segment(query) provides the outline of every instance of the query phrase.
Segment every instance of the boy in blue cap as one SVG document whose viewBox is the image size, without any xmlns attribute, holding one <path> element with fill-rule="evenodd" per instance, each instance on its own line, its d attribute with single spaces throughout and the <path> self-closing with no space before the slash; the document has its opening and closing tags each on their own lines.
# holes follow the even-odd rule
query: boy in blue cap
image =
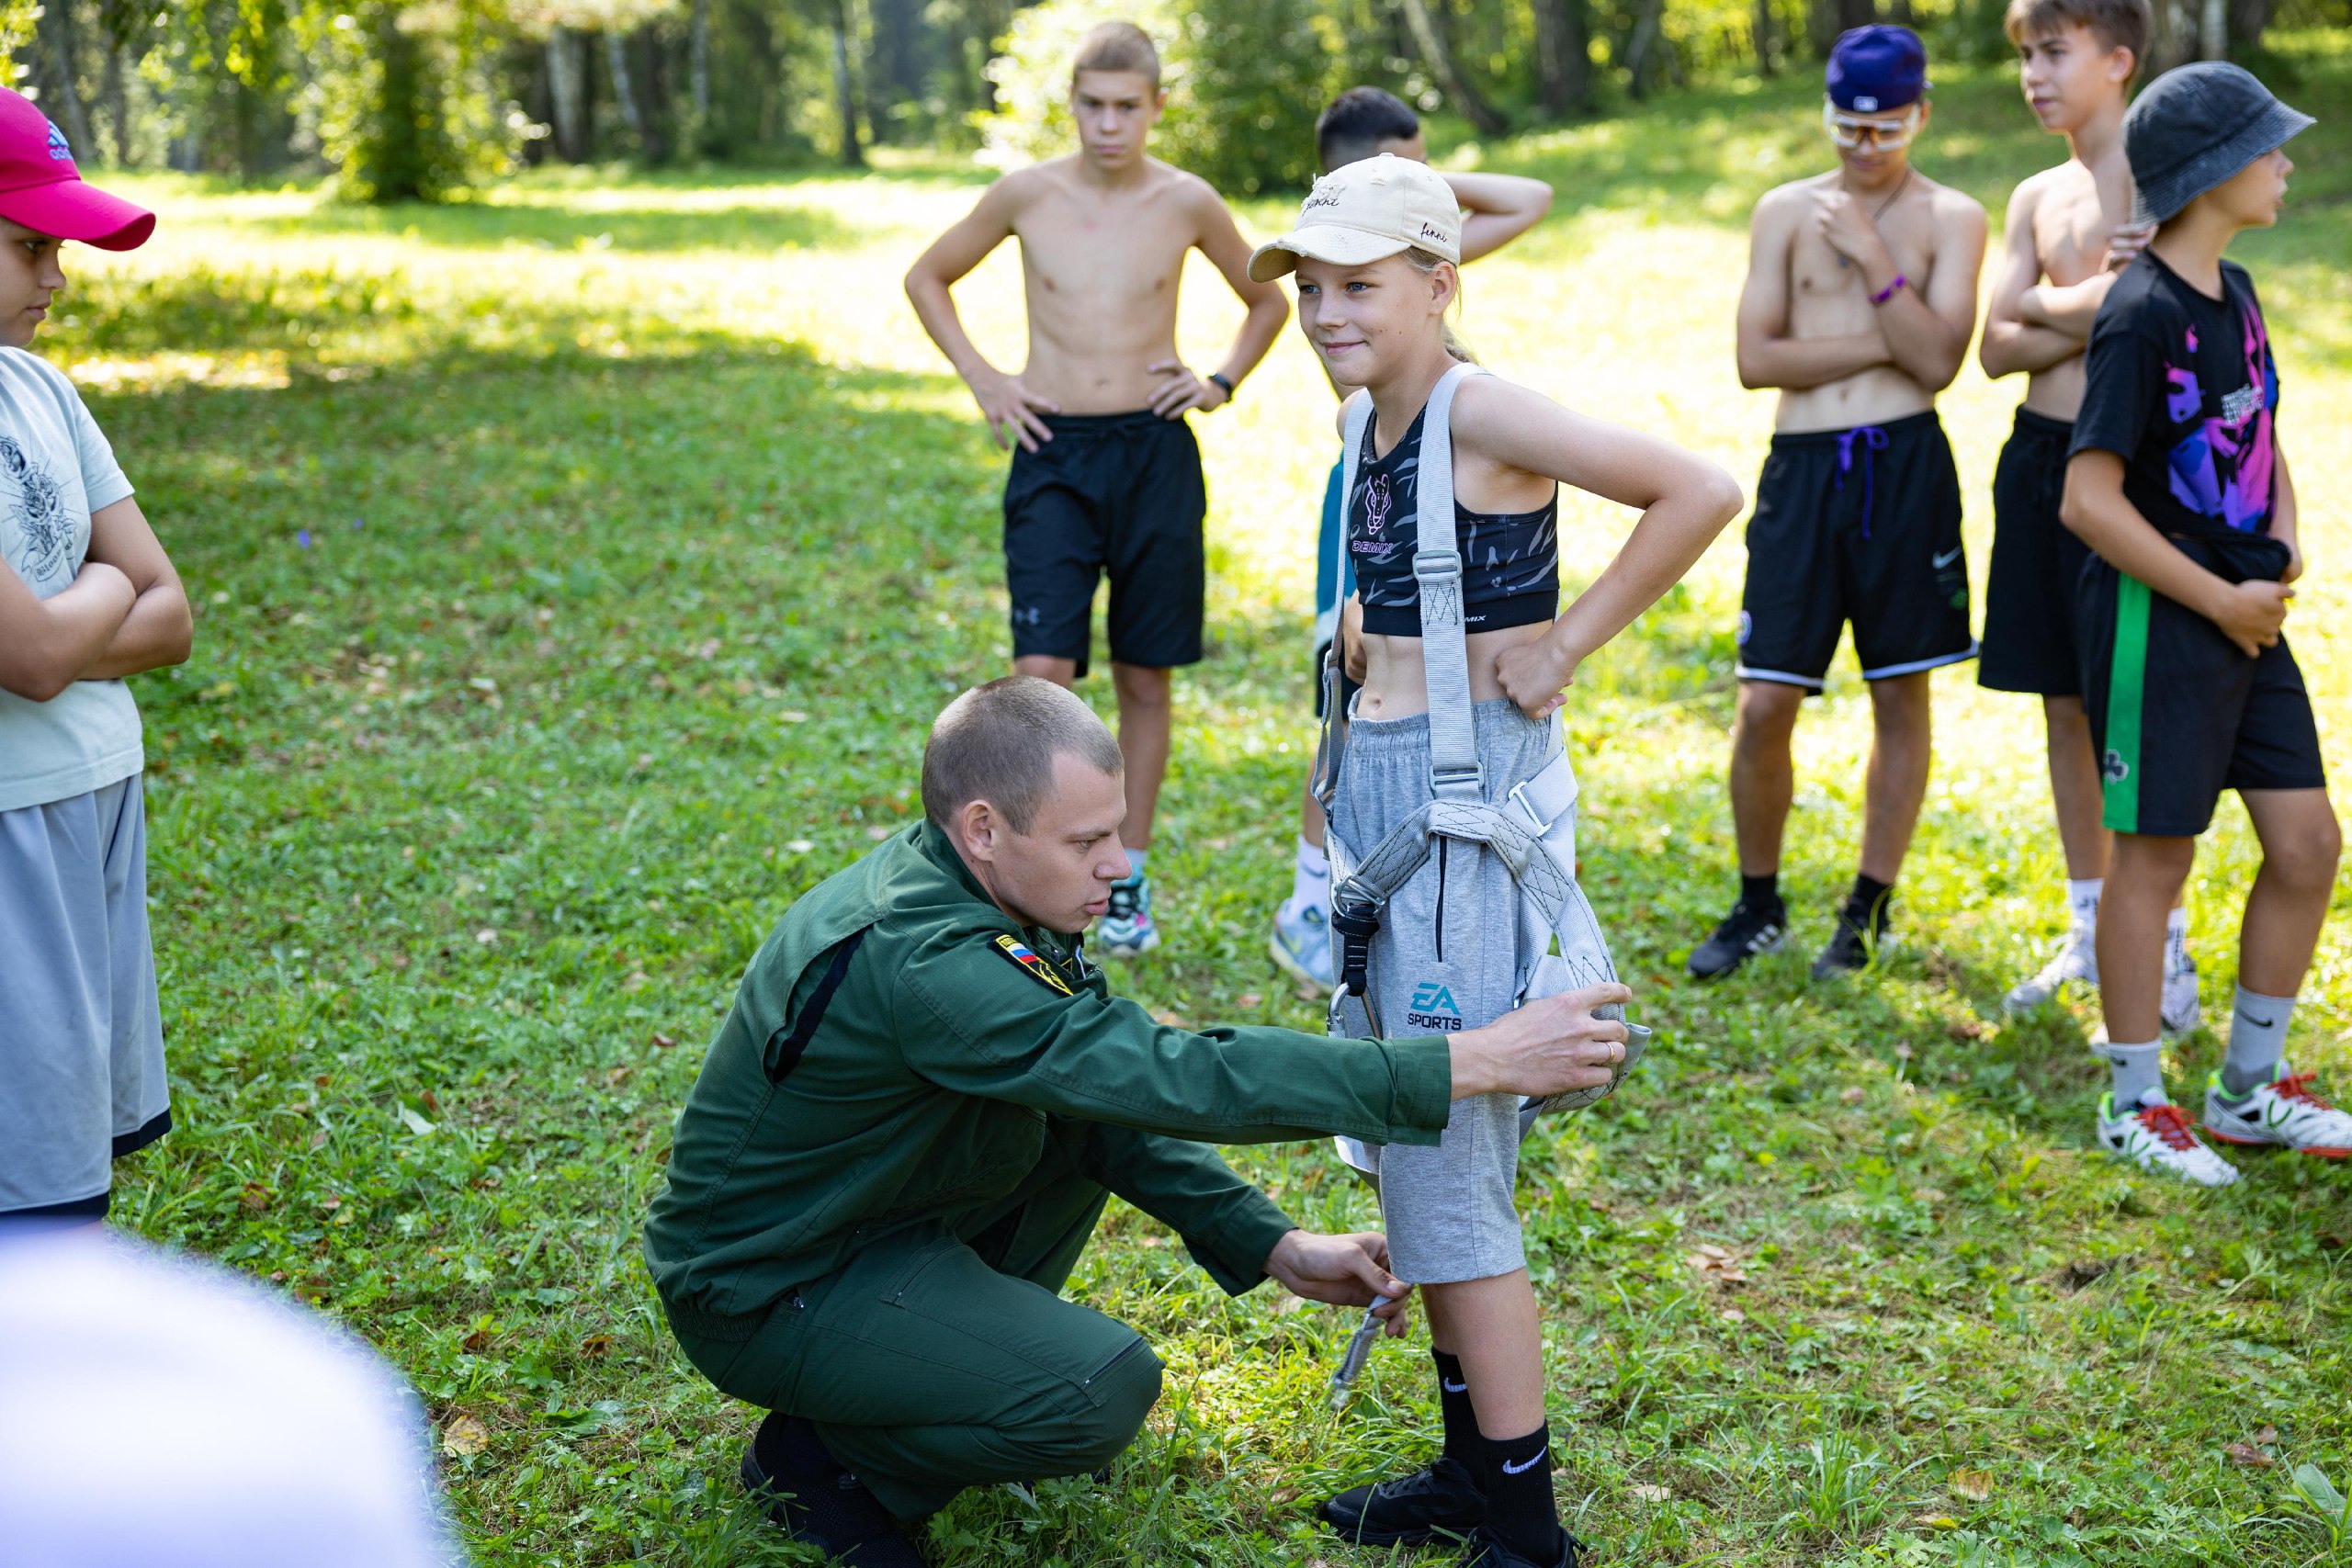
<svg viewBox="0 0 2352 1568">
<path fill-rule="evenodd" d="M 2207 1187 L 2232 1185 L 2239 1173 L 2201 1143 L 2163 1089 L 2158 1034 L 2165 924 L 2222 790 L 2238 790 L 2265 853 L 2242 916 L 2238 984 L 2225 1061 L 2207 1082 L 2204 1130 L 2225 1142 L 2352 1157 L 2352 1116 L 2327 1104 L 2282 1060 L 2287 1029 L 2331 899 L 2341 846 L 2309 696 L 2281 630 L 2301 568 L 2295 490 L 2275 433 L 2280 380 L 2250 276 L 2222 255 L 2238 231 L 2276 223 L 2292 166 L 2283 145 L 2313 120 L 2281 104 L 2240 66 L 2201 62 L 2159 77 L 2131 108 L 2123 126 L 2139 219 L 2157 224 L 2154 237 L 2109 288 L 2090 334 L 2084 394 L 2071 445 L 2062 520 L 2097 554 L 2083 574 L 2077 604 L 2085 705 L 2102 769 L 2104 825 L 2115 834 L 2097 939 L 2112 1086 L 2098 1111 L 2097 1137 L 2114 1156 Z"/>
<path fill-rule="evenodd" d="M 1774 188 L 1758 202 L 1751 222 L 1751 263 L 1737 312 L 1737 360 L 1744 386 L 1780 389 L 1775 432 L 1747 530 L 1748 559 L 1739 626 L 1738 695 L 1730 777 L 1742 881 L 1735 908 L 1688 961 L 1695 977 L 1722 976 L 1783 941 L 1788 919 L 1777 882 L 1783 830 L 1793 794 L 1791 735 L 1803 697 L 1820 690 L 1845 624 L 1850 621 L 1875 719 L 1859 874 L 1812 972 L 1817 980 L 1866 967 L 1887 922 L 1890 897 L 1924 797 L 1931 754 L 1928 671 L 1973 657 L 1957 476 L 1934 399 L 1955 378 L 1972 338 L 1986 218 L 1976 202 L 1920 175 L 1909 163 L 1909 145 L 1929 120 L 1924 47 L 1907 28 L 1871 25 L 1841 35 L 1829 60 L 1824 124 L 1839 157 L 1836 171 Z"/>
</svg>

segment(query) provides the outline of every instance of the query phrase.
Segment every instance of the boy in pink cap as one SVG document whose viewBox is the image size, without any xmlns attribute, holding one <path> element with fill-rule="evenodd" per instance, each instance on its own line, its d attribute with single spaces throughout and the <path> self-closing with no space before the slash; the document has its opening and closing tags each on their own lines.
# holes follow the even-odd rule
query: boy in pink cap
<svg viewBox="0 0 2352 1568">
<path fill-rule="evenodd" d="M 99 429 L 67 378 L 28 350 L 64 280 L 59 254 L 65 241 L 130 250 L 153 233 L 154 215 L 82 182 L 63 135 L 24 96 L 0 89 L 0 948 L 9 965 L 0 994 L 0 1217 L 99 1218 L 107 1210 L 111 1160 L 160 1136 L 170 1127 L 159 1005 L 145 910 L 142 727 L 123 677 L 185 660 L 193 635 L 187 598 Z"/>
</svg>

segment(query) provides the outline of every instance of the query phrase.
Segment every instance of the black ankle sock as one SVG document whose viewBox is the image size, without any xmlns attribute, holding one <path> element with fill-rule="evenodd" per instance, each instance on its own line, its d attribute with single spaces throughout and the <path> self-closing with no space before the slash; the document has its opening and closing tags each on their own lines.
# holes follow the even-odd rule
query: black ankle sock
<svg viewBox="0 0 2352 1568">
<path fill-rule="evenodd" d="M 829 1475 L 842 1469 L 818 1437 L 813 1424 L 805 1418 L 788 1416 L 775 1411 L 766 1417 L 755 1435 L 752 1445 L 753 1457 L 761 1471 L 773 1480 L 783 1475 Z"/>
<path fill-rule="evenodd" d="M 1444 1454 L 1467 1468 L 1473 1476 L 1480 1475 L 1483 1449 L 1462 1365 L 1456 1356 L 1432 1348 L 1431 1356 L 1439 1373 Z"/>
<path fill-rule="evenodd" d="M 1507 1546 L 1539 1563 L 1556 1562 L 1562 1551 L 1562 1530 L 1555 1506 L 1548 1450 L 1550 1438 L 1548 1424 L 1521 1438 L 1484 1441 L 1487 1458 L 1481 1473 L 1487 1504 L 1487 1528 Z"/>
<path fill-rule="evenodd" d="M 1758 876 L 1741 874 L 1739 901 L 1752 908 L 1759 908 L 1781 906 L 1781 898 L 1778 886 L 1777 871 Z"/>
<path fill-rule="evenodd" d="M 1888 924 L 1893 885 L 1858 873 L 1844 912 L 1849 922 L 1875 937 L 1884 932 Z"/>
</svg>

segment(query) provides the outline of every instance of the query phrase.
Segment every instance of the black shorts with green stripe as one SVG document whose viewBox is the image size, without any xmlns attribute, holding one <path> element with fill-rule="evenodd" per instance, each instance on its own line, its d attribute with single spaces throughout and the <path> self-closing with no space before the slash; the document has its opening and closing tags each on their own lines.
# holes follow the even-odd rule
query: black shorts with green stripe
<svg viewBox="0 0 2352 1568">
<path fill-rule="evenodd" d="M 2211 622 L 2094 558 L 2083 573 L 2078 608 L 2084 700 L 2102 766 L 2104 825 L 2115 831 L 2154 836 L 2195 836 L 2206 830 L 2222 791 L 2324 788 L 2325 778 L 2312 705 L 2297 663 L 2284 637 L 2249 659 Z M 2223 539 L 2175 537 L 2173 543 L 2227 581 L 2278 580 L 2290 558 L 2284 544 L 2259 535 Z"/>
</svg>

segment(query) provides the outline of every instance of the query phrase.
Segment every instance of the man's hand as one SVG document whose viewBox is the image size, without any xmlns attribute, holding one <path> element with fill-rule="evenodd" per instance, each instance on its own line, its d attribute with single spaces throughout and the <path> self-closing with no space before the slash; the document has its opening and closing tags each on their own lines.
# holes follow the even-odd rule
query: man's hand
<svg viewBox="0 0 2352 1568">
<path fill-rule="evenodd" d="M 1496 674 L 1502 690 L 1531 720 L 1544 721 L 1564 704 L 1566 688 L 1572 684 L 1577 664 L 1548 637 L 1508 647 L 1497 657 Z"/>
<path fill-rule="evenodd" d="M 967 384 L 989 427 L 992 438 L 1001 449 L 1007 449 L 1015 438 L 1025 451 L 1035 452 L 1040 443 L 1052 440 L 1051 432 L 1037 416 L 1038 412 L 1059 413 L 1057 402 L 1028 390 L 1020 377 L 989 370 L 968 378 Z"/>
<path fill-rule="evenodd" d="M 1623 984 L 1611 982 L 1526 1003 L 1488 1025 L 1455 1035 L 1452 1042 L 1453 1095 L 1457 1100 L 1478 1094 L 1507 1093 L 1540 1097 L 1609 1085 L 1624 1059 L 1629 1033 L 1624 1022 L 1594 1017 L 1597 1007 L 1629 1002 L 1632 993 Z"/>
<path fill-rule="evenodd" d="M 1154 413 L 1168 419 L 1176 419 L 1191 410 L 1213 411 L 1230 400 L 1220 385 L 1198 377 L 1179 360 L 1156 362 L 1147 367 L 1148 374 L 1168 378 L 1154 393 L 1149 406 Z"/>
<path fill-rule="evenodd" d="M 2251 580 L 2224 587 L 2207 614 L 2210 619 L 2249 658 L 2258 657 L 2262 649 L 2277 643 L 2294 591 L 2282 582 Z"/>
<path fill-rule="evenodd" d="M 1279 1240 L 1266 1261 L 1264 1271 L 1294 1294 L 1307 1300 L 1359 1308 L 1369 1307 L 1376 1296 L 1388 1297 L 1388 1303 L 1377 1310 L 1390 1337 L 1401 1336 L 1407 1328 L 1410 1288 L 1387 1271 L 1388 1251 L 1384 1235 L 1374 1232 L 1334 1235 L 1293 1229 Z"/>
<path fill-rule="evenodd" d="M 1883 270 L 1892 273 L 1894 265 L 1881 233 L 1868 210 L 1846 191 L 1830 191 L 1820 197 L 1815 219 L 1816 230 L 1833 250 L 1868 274 L 1874 270 L 1874 264 L 1885 263 Z"/>
<path fill-rule="evenodd" d="M 2111 233 L 2103 265 L 2107 271 L 2120 271 L 2129 265 L 2154 237 L 2155 227 L 2153 223 L 2134 224 L 2121 224 Z"/>
</svg>

